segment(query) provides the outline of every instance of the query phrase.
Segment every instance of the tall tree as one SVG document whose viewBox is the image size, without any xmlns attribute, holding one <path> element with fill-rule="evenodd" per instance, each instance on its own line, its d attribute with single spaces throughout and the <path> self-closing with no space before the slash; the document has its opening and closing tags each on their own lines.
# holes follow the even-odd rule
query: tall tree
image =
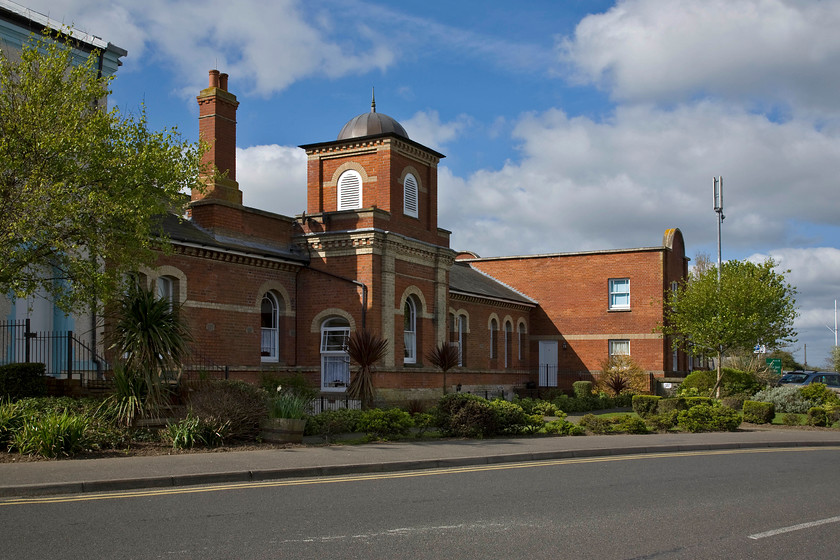
<svg viewBox="0 0 840 560">
<path fill-rule="evenodd" d="M 672 337 L 674 346 L 693 354 L 717 355 L 717 388 L 721 378 L 721 361 L 729 352 L 750 350 L 757 344 L 763 344 L 771 349 L 787 346 L 795 341 L 796 333 L 793 328 L 793 322 L 797 315 L 795 304 L 796 289 L 785 280 L 784 274 L 773 271 L 776 263 L 769 259 L 761 264 L 735 260 L 722 263 L 720 284 L 717 278 L 717 268 L 713 267 L 696 274 L 692 272 L 676 291 L 667 293 L 665 304 L 665 323 L 659 330 Z"/>
<path fill-rule="evenodd" d="M 155 250 L 168 246 L 154 218 L 172 210 L 178 212 L 187 203 L 182 191 L 199 184 L 201 145 L 182 141 L 175 130 L 150 131 L 143 109 L 135 117 L 104 108 L 110 78 L 97 76 L 95 51 L 83 64 L 74 64 L 72 40 L 46 36 L 31 41 L 14 60 L 0 52 L 0 291 L 25 298 L 41 290 L 66 312 L 102 303 L 115 294 L 124 273 L 154 260 Z"/>
<path fill-rule="evenodd" d="M 832 346 L 831 353 L 829 359 L 829 363 L 832 367 L 835 372 L 840 372 L 840 346 Z"/>
</svg>

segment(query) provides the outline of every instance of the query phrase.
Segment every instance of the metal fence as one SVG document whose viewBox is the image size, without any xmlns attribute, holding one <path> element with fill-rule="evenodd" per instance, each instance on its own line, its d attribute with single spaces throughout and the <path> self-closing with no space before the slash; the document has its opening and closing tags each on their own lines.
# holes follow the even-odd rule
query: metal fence
<svg viewBox="0 0 840 560">
<path fill-rule="evenodd" d="M 72 379 L 76 377 L 83 381 L 102 379 L 104 373 L 109 367 L 105 360 L 100 356 L 85 342 L 81 340 L 71 331 L 50 331 L 36 332 L 31 330 L 30 319 L 18 321 L 0 322 L 0 364 L 17 363 L 44 363 L 46 375 L 62 378 Z"/>
<path fill-rule="evenodd" d="M 330 410 L 349 409 L 361 409 L 361 401 L 356 399 L 351 398 L 345 394 L 340 393 L 336 393 L 335 396 L 322 394 L 315 398 L 310 407 L 309 414 L 318 414 L 324 411 Z"/>
</svg>

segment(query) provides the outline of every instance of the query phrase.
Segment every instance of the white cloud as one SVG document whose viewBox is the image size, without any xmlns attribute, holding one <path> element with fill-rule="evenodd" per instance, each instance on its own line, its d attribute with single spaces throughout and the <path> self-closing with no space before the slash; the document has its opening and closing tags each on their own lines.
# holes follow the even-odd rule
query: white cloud
<svg viewBox="0 0 840 560">
<path fill-rule="evenodd" d="M 466 115 L 460 115 L 453 121 L 441 123 L 438 111 L 434 110 L 416 112 L 410 119 L 405 120 L 401 123 L 412 140 L 429 147 L 439 150 L 446 144 L 454 140 L 472 125 L 472 119 Z"/>
<path fill-rule="evenodd" d="M 774 102 L 790 102 L 802 106 L 840 111 L 837 94 L 840 78 L 835 70 L 840 62 L 840 4 L 833 2 L 781 0 L 690 0 L 678 2 L 663 2 L 659 0 L 624 0 L 605 13 L 588 16 L 580 22 L 573 36 L 562 39 L 559 46 L 562 59 L 573 67 L 578 79 L 597 84 L 609 90 L 617 100 L 677 102 L 704 92 L 719 96 Z"/>
<path fill-rule="evenodd" d="M 460 247 L 490 254 L 576 250 L 657 245 L 666 227 L 681 227 L 690 246 L 712 243 L 716 236 L 716 217 L 711 207 L 711 176 L 724 175 L 726 185 L 724 235 L 727 249 L 752 250 L 783 246 L 797 234 L 796 219 L 837 225 L 840 207 L 836 192 L 836 162 L 840 160 L 840 141 L 802 121 L 772 122 L 765 117 L 707 102 L 666 111 L 647 106 L 622 107 L 602 123 L 583 117 L 571 118 L 559 110 L 523 115 L 515 128 L 513 136 L 521 142 L 519 162 L 508 161 L 499 171 L 478 171 L 464 181 L 441 172 L 441 223 L 446 227 L 457 223 L 454 239 Z M 490 215 L 494 225 L 505 224 L 518 233 L 510 237 L 497 227 L 482 228 Z"/>
<path fill-rule="evenodd" d="M 306 153 L 297 147 L 275 145 L 254 146 L 236 150 L 237 164 L 237 179 L 243 194 L 243 205 L 290 216 L 301 214 L 306 208 Z"/>
<path fill-rule="evenodd" d="M 32 0 L 31 8 L 50 13 L 83 29 L 90 29 L 107 40 L 130 51 L 124 62 L 128 72 L 134 65 L 162 64 L 180 77 L 182 90 L 190 95 L 204 85 L 203 76 L 210 67 L 223 69 L 251 86 L 254 93 L 266 96 L 281 91 L 298 79 L 314 76 L 333 78 L 387 68 L 394 62 L 394 53 L 386 41 L 356 24 L 335 26 L 353 35 L 353 42 L 343 40 L 347 35 L 335 34 L 328 13 L 322 10 L 310 18 L 297 0 L 276 0 L 272 2 L 253 0 L 184 0 L 177 2 L 162 0 L 135 1 L 131 0 L 94 0 L 49 2 L 45 0 Z"/>
</svg>

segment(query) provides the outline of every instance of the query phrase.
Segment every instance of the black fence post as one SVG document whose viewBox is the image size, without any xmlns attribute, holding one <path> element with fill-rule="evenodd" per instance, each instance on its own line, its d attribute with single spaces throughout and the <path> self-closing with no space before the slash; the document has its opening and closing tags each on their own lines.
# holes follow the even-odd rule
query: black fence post
<svg viewBox="0 0 840 560">
<path fill-rule="evenodd" d="M 24 343 L 25 363 L 30 363 L 30 340 L 32 336 L 30 330 L 30 320 L 28 317 L 25 321 Z"/>
<path fill-rule="evenodd" d="M 68 380 L 72 380 L 73 362 L 73 332 L 68 330 L 67 335 L 67 346 L 66 350 L 67 354 L 66 361 Z M 80 376 L 80 382 L 81 380 L 81 374 Z"/>
</svg>

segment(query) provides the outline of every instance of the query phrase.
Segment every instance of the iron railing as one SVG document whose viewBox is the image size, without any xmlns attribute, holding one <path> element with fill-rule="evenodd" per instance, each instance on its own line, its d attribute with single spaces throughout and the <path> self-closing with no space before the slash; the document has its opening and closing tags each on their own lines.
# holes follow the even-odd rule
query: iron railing
<svg viewBox="0 0 840 560">
<path fill-rule="evenodd" d="M 77 377 L 84 382 L 103 378 L 104 373 L 109 367 L 106 361 L 87 343 L 81 340 L 71 331 L 46 331 L 36 332 L 31 330 L 30 319 L 18 321 L 0 322 L 0 364 L 17 363 L 44 363 L 45 373 L 51 376 L 70 379 Z"/>
</svg>

